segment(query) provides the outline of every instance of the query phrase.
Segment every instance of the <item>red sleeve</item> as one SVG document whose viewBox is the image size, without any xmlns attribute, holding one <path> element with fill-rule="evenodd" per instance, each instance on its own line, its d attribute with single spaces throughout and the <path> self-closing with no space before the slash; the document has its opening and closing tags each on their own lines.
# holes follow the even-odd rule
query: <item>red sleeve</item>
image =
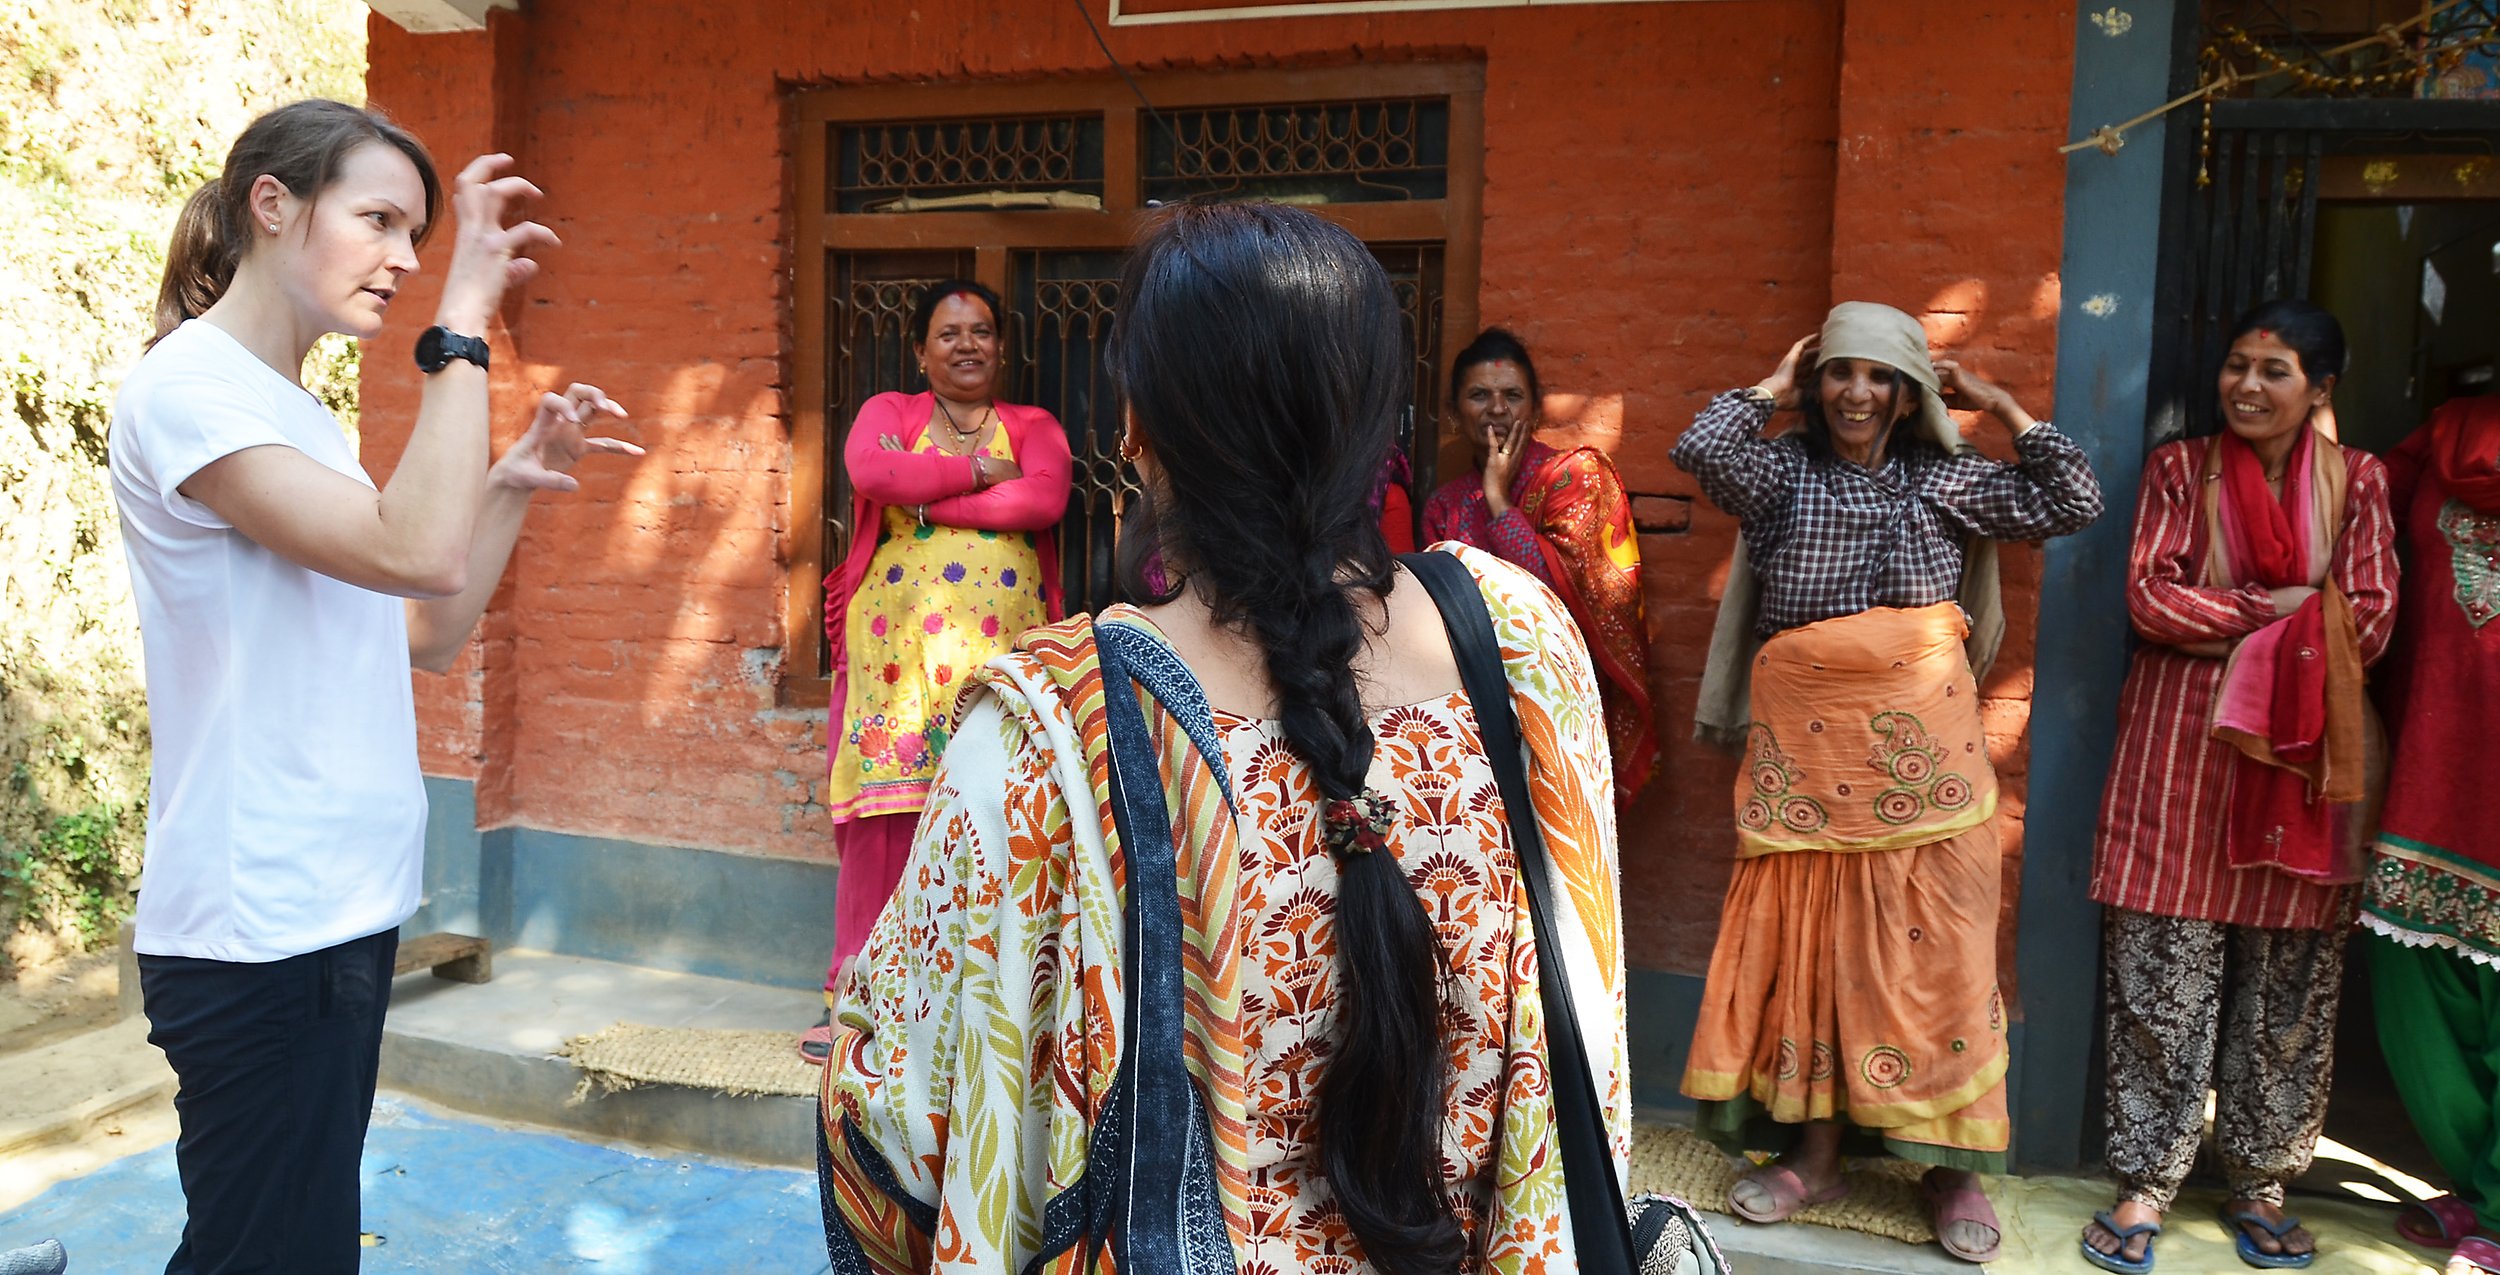
<svg viewBox="0 0 2500 1275">
<path fill-rule="evenodd" d="M 2376 458 L 2354 448 L 2344 448 L 2349 467 L 2346 526 L 2335 547 L 2331 573 L 2352 609 L 2364 665 L 2376 663 L 2389 648 L 2395 622 L 2400 575 L 2394 544 L 2395 526 L 2389 499 L 2389 472 Z"/>
<path fill-rule="evenodd" d="M 1406 554 L 1417 551 L 1411 500 L 1403 484 L 1391 482 L 1385 490 L 1381 515 L 1381 530 L 1393 553 Z"/>
<path fill-rule="evenodd" d="M 2137 506 L 2127 597 L 2130 618 L 2137 632 L 2150 641 L 2174 646 L 2239 639 L 2276 620 L 2270 592 L 2252 585 L 2228 590 L 2202 584 L 2206 549 L 2198 506 L 2197 475 L 2184 443 L 2171 443 L 2156 450 L 2146 463 Z"/>
<path fill-rule="evenodd" d="M 2420 479 L 2431 463 L 2431 429 L 2426 425 L 2416 429 L 2382 458 L 2387 475 L 2390 516 L 2400 517 L 2410 510 Z"/>
<path fill-rule="evenodd" d="M 1463 515 L 1467 501 L 1467 492 L 1478 489 L 1473 485 L 1456 479 L 1444 483 L 1427 497 L 1423 511 L 1423 539 L 1428 544 L 1451 540 L 1466 540 Z"/>
<path fill-rule="evenodd" d="M 908 400 L 900 394 L 878 394 L 862 406 L 848 434 L 844 449 L 845 466 L 854 489 L 874 502 L 887 505 L 921 505 L 972 490 L 976 480 L 971 458 L 899 449 L 901 444 L 920 435 L 919 424 L 904 420 L 900 408 Z M 881 440 L 891 439 L 897 446 L 889 449 Z"/>
<path fill-rule="evenodd" d="M 981 490 L 930 502 L 928 518 L 944 525 L 999 531 L 1038 531 L 1056 526 L 1065 515 L 1071 484 L 1072 461 L 1065 430 L 1053 416 L 1039 409 L 1023 409 L 1032 413 L 1020 430 L 1011 434 L 1020 476 Z"/>
</svg>

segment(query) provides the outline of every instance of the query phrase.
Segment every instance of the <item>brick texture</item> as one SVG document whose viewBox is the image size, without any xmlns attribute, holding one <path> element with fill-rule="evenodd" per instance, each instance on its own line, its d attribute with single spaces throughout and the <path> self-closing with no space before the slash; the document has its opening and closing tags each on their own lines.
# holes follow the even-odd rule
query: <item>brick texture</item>
<svg viewBox="0 0 2500 1275">
<path fill-rule="evenodd" d="M 578 495 L 541 501 L 476 647 L 449 678 L 419 677 L 426 767 L 479 782 L 481 821 L 783 856 L 825 856 L 823 714 L 777 708 L 782 631 L 789 493 L 786 91 L 794 85 L 1103 73 L 1105 64 L 1077 9 L 1065 0 L 916 0 L 910 7 L 666 0 L 538 0 L 481 34 L 413 37 L 378 17 L 371 28 L 371 99 L 415 128 L 449 167 L 488 147 L 513 151 L 548 194 L 538 216 L 566 240 L 544 275 L 508 306 L 498 341 L 497 412 L 516 433 L 533 389 L 590 379 L 633 409 L 643 463 L 590 465 Z M 1146 69 L 1476 58 L 1486 66 L 1481 315 L 1526 337 L 1549 389 L 1593 406 L 1582 424 L 1615 455 L 1640 508 L 1666 752 L 1660 778 L 1626 819 L 1623 836 L 1631 960 L 1642 967 L 1695 971 L 1706 961 L 1728 863 L 1730 762 L 1687 741 L 1696 677 L 1735 530 L 1664 454 L 1711 392 L 1753 380 L 1839 296 L 1871 296 L 1922 313 L 2035 405 L 2046 404 L 2054 336 L 2060 185 L 2052 151 L 2062 129 L 2072 13 L 2068 5 L 1884 0 L 1746 0 L 1300 18 L 1106 31 L 1122 61 Z M 365 435 L 378 474 L 402 446 L 418 389 L 403 352 L 431 313 L 430 289 L 415 287 L 367 364 Z M 2018 551 L 2009 581 L 2021 635 L 1993 680 L 2000 761 L 2020 768 L 2034 563 Z"/>
</svg>

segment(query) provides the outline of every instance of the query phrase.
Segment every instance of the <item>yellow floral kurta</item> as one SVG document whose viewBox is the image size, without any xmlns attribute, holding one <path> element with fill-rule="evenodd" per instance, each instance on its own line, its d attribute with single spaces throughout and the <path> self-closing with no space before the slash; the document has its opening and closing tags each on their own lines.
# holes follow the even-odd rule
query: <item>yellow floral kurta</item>
<svg viewBox="0 0 2500 1275">
<path fill-rule="evenodd" d="M 825 803 L 834 822 L 881 815 L 917 813 L 925 803 L 938 760 L 955 729 L 954 703 L 968 674 L 1010 647 L 1016 636 L 1049 620 L 1036 535 L 921 523 L 908 508 L 886 507 L 872 564 L 845 612 L 844 637 L 849 675 Z M 1006 431 L 998 428 L 980 454 L 999 460 L 1014 461 Z M 938 452 L 934 439 L 923 439 L 919 451 Z"/>
</svg>

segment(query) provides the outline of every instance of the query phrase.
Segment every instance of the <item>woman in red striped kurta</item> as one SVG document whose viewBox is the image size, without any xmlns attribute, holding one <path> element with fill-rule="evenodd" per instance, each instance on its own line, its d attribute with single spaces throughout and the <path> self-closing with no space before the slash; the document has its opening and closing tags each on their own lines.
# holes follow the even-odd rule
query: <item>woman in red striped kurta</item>
<svg viewBox="0 0 2500 1275">
<path fill-rule="evenodd" d="M 2353 920 L 2353 891 L 2272 871 L 2232 869 L 2214 836 L 2225 824 L 2235 750 L 2211 737 L 2213 703 L 2225 661 L 2181 648 L 2235 641 L 2278 619 L 2268 591 L 2252 585 L 2226 591 L 2201 584 L 2206 536 L 2195 498 L 2200 470 L 2213 438 L 2191 438 L 2165 445 L 2149 456 L 2137 508 L 2127 598 L 2131 623 L 2142 639 L 2119 702 L 2120 734 L 2102 809 L 2092 891 L 2095 902 L 2134 911 L 2267 929 L 2341 930 Z M 2352 600 L 2365 660 L 2375 662 L 2386 648 L 2394 621 L 2397 578 L 2385 469 L 2373 456 L 2347 447 L 2354 524 L 2339 542 L 2330 570 Z"/>
<path fill-rule="evenodd" d="M 2216 1137 L 2243 1259 L 2256 1266 L 2307 1266 L 2315 1243 L 2282 1209 L 2284 1183 L 2305 1169 L 2322 1124 L 2346 930 L 2354 917 L 2354 875 L 2288 855 L 2276 809 L 2233 800 L 2265 794 L 2275 779 L 2248 748 L 2218 737 L 2218 700 L 2242 661 L 2280 651 L 2286 672 L 2258 674 L 2270 691 L 2298 675 L 2300 661 L 2329 668 L 2324 700 L 2342 692 L 2359 715 L 2359 671 L 2387 649 L 2398 586 L 2386 472 L 2375 458 L 2315 433 L 2311 419 L 2343 366 L 2344 340 L 2333 316 L 2303 302 L 2275 302 L 2243 317 L 2218 386 L 2228 434 L 2170 442 L 2149 456 L 2139 496 L 2127 594 L 2131 622 L 2142 639 L 2120 699 L 2120 735 L 2103 802 L 2091 897 L 2109 907 L 2106 949 L 2109 1167 L 2121 1186 L 2119 1204 L 2084 1232 L 2084 1256 L 2110 1271 L 2139 1271 L 2201 1141 L 2206 1090 L 2216 1089 Z M 2325 794 L 2364 786 L 2351 748 L 2334 762 L 2351 768 L 2319 784 L 2289 818 L 2293 844 L 2338 843 L 2342 807 L 2320 808 Z M 2276 565 L 2301 583 L 2248 568 L 2270 534 Z M 2336 741 L 2312 739 L 2314 752 L 2335 753 Z"/>
</svg>

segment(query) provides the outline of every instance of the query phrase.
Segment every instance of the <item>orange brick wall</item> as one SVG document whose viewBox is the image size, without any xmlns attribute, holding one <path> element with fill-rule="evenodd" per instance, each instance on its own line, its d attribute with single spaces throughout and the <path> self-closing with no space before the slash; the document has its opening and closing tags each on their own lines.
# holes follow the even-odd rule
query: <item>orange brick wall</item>
<svg viewBox="0 0 2500 1275">
<path fill-rule="evenodd" d="M 2071 87 L 2074 17 L 2071 4 L 1995 0 L 1986 4 L 1851 4 L 1844 30 L 1842 110 L 1832 267 L 1834 294 L 1883 299 L 1922 316 L 1934 344 L 2010 390 L 2042 420 L 2050 417 L 2056 349 L 2064 164 L 2054 149 L 2064 130 Z M 1999 816 L 2007 919 L 2014 919 L 2021 872 L 2039 558 L 2036 547 L 2009 544 L 2001 555 L 2008 629 L 2002 653 L 1982 686 L 1990 752 L 2003 782 Z M 1992 454 L 2011 459 L 2012 447 L 1992 417 L 1964 415 L 1965 434 Z M 2013 991 L 2015 924 L 1999 927 L 2000 969 L 2009 994 Z M 1964 38 L 1974 29 L 1987 35 L 1976 48 Z"/>
<path fill-rule="evenodd" d="M 825 856 L 823 715 L 775 707 L 784 597 L 780 544 L 789 519 L 786 89 L 866 80 L 1099 74 L 1106 68 L 1077 10 L 1064 0 L 918 0 L 910 6 L 639 0 L 538 0 L 484 34 L 415 37 L 374 19 L 369 90 L 453 165 L 487 145 L 515 151 L 548 194 L 539 215 L 567 241 L 498 333 L 498 410 L 516 427 L 531 387 L 593 379 L 634 410 L 648 460 L 589 471 L 582 492 L 535 511 L 496 609 L 460 674 L 419 680 L 427 769 L 479 781 L 480 821 L 778 855 Z M 1481 317 L 1519 329 L 1537 353 L 1563 431 L 1606 445 L 1643 501 L 1645 556 L 1667 750 L 1661 778 L 1624 823 L 1627 907 L 1634 964 L 1691 971 L 1705 962 L 1727 860 L 1730 763 L 1685 741 L 1695 681 L 1733 529 L 1665 459 L 1666 448 L 1712 391 L 1752 381 L 1839 296 L 1867 296 L 1929 313 L 1940 337 L 1969 324 L 1994 371 L 2046 410 L 2062 189 L 2051 152 L 2062 131 L 2072 13 L 2065 3 L 1912 1 L 1731 0 L 1248 21 L 1106 32 L 1124 62 L 1150 68 L 1481 58 L 1486 75 Z M 418 388 L 403 359 L 432 303 L 412 290 L 367 364 L 365 435 L 378 474 L 402 442 Z M 2016 591 L 2018 633 L 1996 678 L 2000 761 L 2019 768 L 2031 594 Z"/>
</svg>

